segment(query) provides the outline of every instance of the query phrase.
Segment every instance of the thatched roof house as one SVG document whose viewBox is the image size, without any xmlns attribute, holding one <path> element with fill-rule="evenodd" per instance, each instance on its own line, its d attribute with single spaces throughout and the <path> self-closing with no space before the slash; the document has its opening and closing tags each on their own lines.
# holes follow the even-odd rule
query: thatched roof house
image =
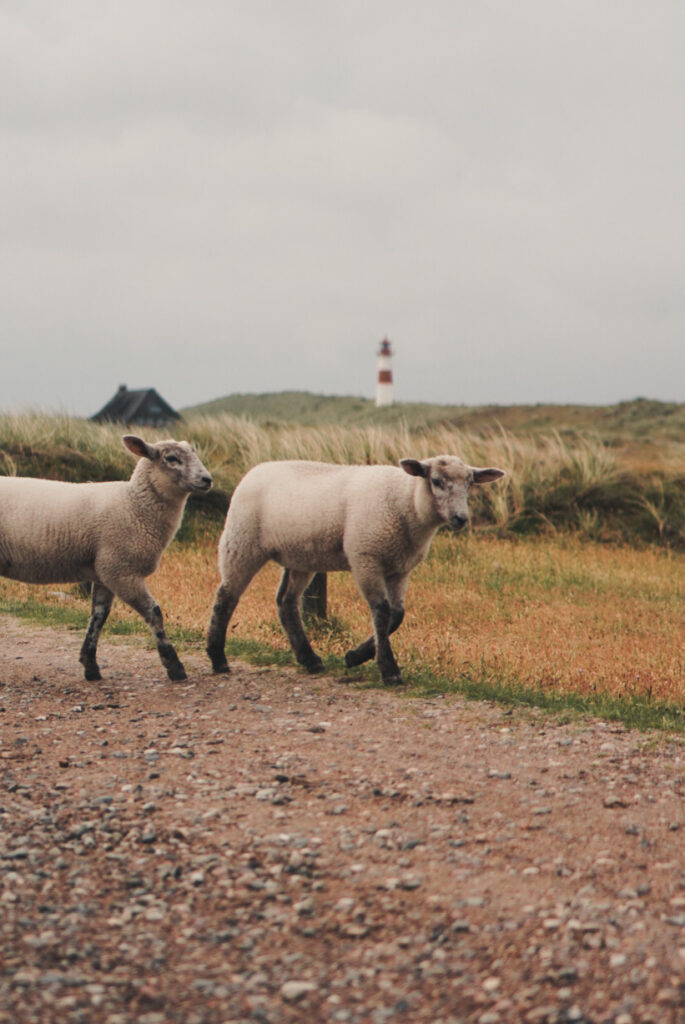
<svg viewBox="0 0 685 1024">
<path fill-rule="evenodd" d="M 178 421 L 181 417 L 158 393 L 154 388 L 129 390 L 126 385 L 120 385 L 116 393 L 97 414 L 90 418 L 97 422 L 118 422 L 129 425 L 160 427 Z"/>
</svg>

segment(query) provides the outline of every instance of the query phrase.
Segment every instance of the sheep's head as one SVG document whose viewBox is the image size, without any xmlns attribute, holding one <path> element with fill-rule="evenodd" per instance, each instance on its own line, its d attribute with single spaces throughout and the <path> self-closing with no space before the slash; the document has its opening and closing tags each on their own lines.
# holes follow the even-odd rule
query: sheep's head
<svg viewBox="0 0 685 1024">
<path fill-rule="evenodd" d="M 456 456 L 442 455 L 425 460 L 401 459 L 400 465 L 404 471 L 410 475 L 424 478 L 431 494 L 437 516 L 455 530 L 460 530 L 469 523 L 468 497 L 470 489 L 474 484 L 480 485 L 492 482 L 505 475 L 504 470 L 493 468 L 480 468 L 469 466 Z"/>
<path fill-rule="evenodd" d="M 172 488 L 183 493 L 207 492 L 212 486 L 212 477 L 199 458 L 193 446 L 184 441 L 164 440 L 151 445 L 135 435 L 125 435 L 122 439 L 125 446 L 134 454 L 151 461 L 167 484 Z"/>
</svg>

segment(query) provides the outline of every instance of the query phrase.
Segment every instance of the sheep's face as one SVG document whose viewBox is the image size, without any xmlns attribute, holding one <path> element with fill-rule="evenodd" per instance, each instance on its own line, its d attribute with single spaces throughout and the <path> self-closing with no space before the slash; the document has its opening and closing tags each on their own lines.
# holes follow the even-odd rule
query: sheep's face
<svg viewBox="0 0 685 1024">
<path fill-rule="evenodd" d="M 135 454 L 152 462 L 160 478 L 169 489 L 187 493 L 200 493 L 208 491 L 212 485 L 212 477 L 199 458 L 193 446 L 184 441 L 178 442 L 171 440 L 150 444 L 135 436 L 127 435 L 123 439 L 125 445 Z"/>
<path fill-rule="evenodd" d="M 437 517 L 457 531 L 462 529 L 469 523 L 468 495 L 472 486 L 493 482 L 504 475 L 504 471 L 499 469 L 471 467 L 455 456 L 443 455 L 426 460 L 402 459 L 400 464 L 404 471 L 413 476 L 423 477 L 430 492 Z"/>
</svg>

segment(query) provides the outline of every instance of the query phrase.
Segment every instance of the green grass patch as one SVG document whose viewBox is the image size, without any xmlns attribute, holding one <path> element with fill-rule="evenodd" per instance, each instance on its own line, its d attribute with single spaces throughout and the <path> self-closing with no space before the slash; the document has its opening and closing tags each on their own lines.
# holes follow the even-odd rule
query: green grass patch
<svg viewBox="0 0 685 1024">
<path fill-rule="evenodd" d="M 240 659 L 252 664 L 264 666 L 289 667 L 298 668 L 297 664 L 290 650 L 279 649 L 263 642 L 245 639 L 231 639 L 227 644 L 226 649 L 227 657 L 230 663 L 231 658 Z"/>
<path fill-rule="evenodd" d="M 590 717 L 620 722 L 628 728 L 642 731 L 657 730 L 680 734 L 685 734 L 685 708 L 636 695 L 621 697 L 600 693 L 585 695 L 561 692 L 550 689 L 523 686 L 505 680 L 464 674 L 454 678 L 442 678 L 428 671 L 403 671 L 405 686 L 391 691 L 385 687 L 374 663 L 352 670 L 347 669 L 342 658 L 323 656 L 327 674 L 348 680 L 349 685 L 362 689 L 381 689 L 403 698 L 431 699 L 453 695 L 476 701 L 488 701 L 508 707 L 536 708 L 556 717 L 579 719 Z M 227 646 L 228 657 L 240 658 L 259 665 L 298 667 L 291 652 L 261 642 L 233 639 Z"/>
<path fill-rule="evenodd" d="M 401 692 L 408 697 L 431 698 L 450 695 L 459 695 L 470 700 L 489 701 L 509 707 L 531 707 L 559 716 L 571 716 L 575 718 L 593 717 L 611 721 L 619 721 L 628 728 L 644 731 L 655 729 L 683 734 L 685 730 L 685 711 L 684 707 L 651 700 L 645 696 L 617 697 L 602 693 L 582 694 L 561 692 L 540 687 L 527 687 L 501 680 L 463 675 L 455 679 L 442 679 L 428 672 L 405 672 L 406 685 Z M 374 685 L 383 686 L 379 677 Z"/>
<path fill-rule="evenodd" d="M 25 600 L 6 598 L 0 600 L 0 612 L 44 626 L 85 632 L 90 618 L 90 612 L 88 603 L 48 603 L 36 598 L 30 597 Z M 100 637 L 115 636 L 142 636 L 149 639 L 150 645 L 154 648 L 154 642 L 145 623 L 140 618 L 129 618 L 123 619 L 109 618 Z M 205 641 L 201 630 L 174 624 L 167 626 L 167 633 L 174 644 L 181 646 L 192 646 Z"/>
<path fill-rule="evenodd" d="M 404 670 L 405 686 L 390 692 L 384 687 L 375 664 L 352 670 L 347 669 L 342 659 L 330 656 L 323 658 L 327 674 L 348 680 L 349 684 L 360 689 L 383 689 L 401 698 L 431 699 L 453 695 L 473 700 L 493 702 L 507 707 L 536 708 L 555 716 L 593 717 L 620 722 L 628 728 L 642 731 L 655 730 L 679 734 L 685 733 L 685 708 L 651 700 L 646 695 L 613 696 L 601 693 L 582 694 L 561 692 L 547 688 L 527 687 L 486 674 L 482 676 L 462 674 L 454 678 L 445 678 L 425 670 Z M 0 612 L 50 627 L 85 630 L 89 616 L 87 606 L 49 604 L 30 598 L 24 601 L 8 599 L 0 600 Z M 291 651 L 252 639 L 230 638 L 227 645 L 227 657 L 245 660 L 255 665 L 298 668 Z M 129 619 L 109 622 L 103 635 L 123 636 L 142 635 L 153 645 L 143 621 Z M 197 629 L 171 625 L 168 631 L 173 642 L 180 647 L 196 648 L 204 646 L 204 633 Z"/>
<path fill-rule="evenodd" d="M 72 604 L 48 604 L 29 596 L 27 600 L 6 599 L 0 600 L 0 612 L 19 618 L 28 620 L 44 626 L 68 628 L 73 630 L 86 629 L 89 619 L 89 612 L 85 609 Z"/>
<path fill-rule="evenodd" d="M 555 716 L 570 716 L 576 718 L 594 717 L 612 721 L 619 721 L 628 728 L 643 731 L 656 730 L 685 734 L 685 709 L 680 706 L 650 700 L 646 697 L 633 695 L 618 698 L 608 694 L 594 693 L 587 695 L 568 693 L 542 688 L 523 686 L 509 681 L 463 674 L 455 678 L 442 678 L 428 671 L 403 670 L 405 685 L 391 692 L 385 687 L 375 664 L 352 670 L 347 669 L 342 658 L 324 657 L 327 674 L 347 678 L 350 685 L 364 689 L 378 689 L 395 693 L 398 697 L 428 699 L 453 695 L 476 701 L 488 701 L 508 707 L 536 708 Z M 279 652 L 278 661 L 261 661 L 264 656 L 269 660 L 274 652 L 264 651 L 263 645 L 253 645 L 251 660 L 261 664 L 296 664 L 289 652 Z"/>
</svg>

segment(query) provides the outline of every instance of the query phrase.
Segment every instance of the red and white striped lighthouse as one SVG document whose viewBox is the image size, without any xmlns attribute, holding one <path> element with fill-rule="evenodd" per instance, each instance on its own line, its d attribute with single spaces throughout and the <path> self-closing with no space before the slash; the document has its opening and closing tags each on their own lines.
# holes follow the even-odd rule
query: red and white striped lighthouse
<svg viewBox="0 0 685 1024">
<path fill-rule="evenodd" d="M 376 391 L 376 407 L 392 405 L 394 400 L 392 370 L 391 359 L 392 353 L 390 341 L 386 338 L 381 342 L 377 361 L 378 371 Z"/>
</svg>

